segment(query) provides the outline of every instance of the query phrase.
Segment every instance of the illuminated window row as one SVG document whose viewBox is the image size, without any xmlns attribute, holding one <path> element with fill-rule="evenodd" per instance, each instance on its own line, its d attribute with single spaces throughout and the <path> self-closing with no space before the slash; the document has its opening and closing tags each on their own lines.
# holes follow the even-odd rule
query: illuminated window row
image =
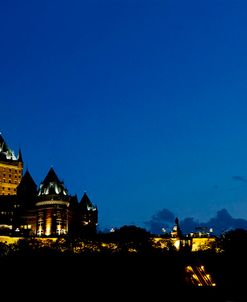
<svg viewBox="0 0 247 302">
<path fill-rule="evenodd" d="M 7 172 L 17 173 L 21 173 L 21 171 L 16 169 L 6 168 L 2 167 L 0 170 L 1 171 L 7 171 L 5 172 L 9 171 Z"/>
</svg>

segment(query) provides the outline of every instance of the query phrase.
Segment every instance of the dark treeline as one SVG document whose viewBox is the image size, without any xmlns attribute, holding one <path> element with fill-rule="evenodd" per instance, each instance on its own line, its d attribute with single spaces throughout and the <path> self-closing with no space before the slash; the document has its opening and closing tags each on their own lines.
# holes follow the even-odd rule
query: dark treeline
<svg viewBox="0 0 247 302">
<path fill-rule="evenodd" d="M 160 295 L 164 295 L 164 301 L 246 301 L 245 284 L 245 274 L 247 270 L 246 256 L 247 252 L 247 230 L 238 229 L 227 232 L 218 237 L 213 245 L 209 249 L 193 252 L 187 247 L 176 250 L 171 241 L 171 238 L 167 237 L 167 248 L 159 248 L 152 243 L 152 234 L 143 229 L 132 226 L 125 226 L 111 233 L 99 233 L 92 237 L 77 238 L 65 237 L 53 241 L 48 238 L 44 241 L 34 238 L 24 238 L 13 244 L 0 243 L 0 279 L 4 289 L 10 285 L 9 280 L 15 280 L 12 284 L 19 292 L 23 293 L 23 285 L 26 290 L 32 288 L 47 287 L 54 291 L 54 295 L 63 297 L 60 289 L 57 293 L 57 288 L 61 288 L 71 301 L 71 294 L 77 296 L 79 291 L 89 291 L 90 295 L 99 294 L 114 297 L 117 290 L 120 298 L 141 300 L 139 296 L 150 296 L 154 299 L 159 299 Z M 217 285 L 215 288 L 198 288 L 189 283 L 184 268 L 189 265 L 204 265 Z M 181 293 L 184 297 L 180 299 Z"/>
<path fill-rule="evenodd" d="M 54 278 L 62 283 L 66 281 L 80 282 L 101 284 L 107 282 L 109 286 L 121 287 L 124 293 L 128 292 L 130 288 L 144 291 L 153 288 L 159 291 L 177 289 L 187 292 L 193 289 L 193 294 L 199 290 L 187 281 L 185 270 L 186 265 L 204 265 L 216 283 L 216 288 L 207 289 L 207 293 L 227 299 L 235 299 L 244 294 L 245 280 L 244 276 L 247 270 L 247 231 L 243 229 L 237 229 L 226 232 L 217 238 L 215 244 L 206 250 L 192 252 L 187 248 L 176 250 L 167 238 L 168 248 L 164 249 L 154 246 L 151 239 L 152 235 L 144 229 L 133 226 L 125 226 L 111 233 L 98 233 L 94 237 L 76 238 L 59 238 L 55 241 L 41 241 L 35 238 L 20 239 L 16 244 L 0 243 L 0 259 L 2 276 L 7 279 L 14 275 L 16 280 L 27 278 L 29 283 L 36 282 L 43 274 L 48 281 Z M 42 284 L 46 282 L 42 278 Z M 125 291 L 123 289 L 126 285 L 127 287 Z M 200 293 L 205 290 L 201 288 Z M 141 283 L 142 287 L 137 285 Z"/>
</svg>

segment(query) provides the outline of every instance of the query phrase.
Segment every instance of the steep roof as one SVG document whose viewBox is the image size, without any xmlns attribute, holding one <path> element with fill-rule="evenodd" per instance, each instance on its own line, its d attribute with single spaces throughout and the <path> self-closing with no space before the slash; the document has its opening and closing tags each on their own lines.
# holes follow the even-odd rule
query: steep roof
<svg viewBox="0 0 247 302">
<path fill-rule="evenodd" d="M 28 170 L 26 170 L 25 174 L 23 176 L 19 185 L 17 189 L 18 191 L 18 188 L 24 188 L 24 187 L 28 189 L 29 190 L 37 190 L 37 186 Z"/>
<path fill-rule="evenodd" d="M 18 160 L 19 162 L 23 162 L 21 149 L 19 147 Z"/>
<path fill-rule="evenodd" d="M 8 146 L 5 141 L 3 137 L 0 132 L 0 161 L 18 161 L 14 153 Z"/>
<path fill-rule="evenodd" d="M 83 194 L 85 195 L 83 195 L 79 204 L 80 209 L 88 211 L 93 210 L 93 211 L 97 209 L 96 208 L 92 203 L 86 193 Z"/>
<path fill-rule="evenodd" d="M 60 183 L 61 183 L 61 182 L 55 172 L 53 168 L 52 166 L 44 179 L 42 183 L 45 184 L 47 184 L 51 182 Z"/>
<path fill-rule="evenodd" d="M 54 195 L 67 196 L 68 194 L 68 192 L 64 185 L 62 181 L 60 181 L 53 168 L 50 168 L 49 172 L 48 173 L 41 184 L 40 185 L 38 195 Z"/>
<path fill-rule="evenodd" d="M 37 186 L 28 170 L 27 170 L 23 176 L 20 183 L 17 188 L 17 193 L 18 199 L 21 204 L 23 207 L 32 205 L 35 201 L 37 196 Z"/>
</svg>

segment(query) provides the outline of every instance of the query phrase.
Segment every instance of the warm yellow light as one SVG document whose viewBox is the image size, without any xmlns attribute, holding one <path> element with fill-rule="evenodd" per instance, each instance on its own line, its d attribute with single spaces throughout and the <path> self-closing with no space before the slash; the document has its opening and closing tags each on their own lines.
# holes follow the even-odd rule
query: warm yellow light
<svg viewBox="0 0 247 302">
<path fill-rule="evenodd" d="M 192 272 L 193 271 L 191 266 L 187 266 L 186 269 L 187 272 Z"/>
<path fill-rule="evenodd" d="M 176 240 L 174 244 L 175 248 L 178 250 L 179 250 L 180 244 L 180 240 Z"/>
<path fill-rule="evenodd" d="M 46 230 L 45 235 L 47 236 L 51 235 L 51 223 L 47 218 L 46 225 Z"/>
<path fill-rule="evenodd" d="M 60 235 L 61 233 L 61 225 L 59 223 L 57 226 L 57 234 Z"/>
</svg>

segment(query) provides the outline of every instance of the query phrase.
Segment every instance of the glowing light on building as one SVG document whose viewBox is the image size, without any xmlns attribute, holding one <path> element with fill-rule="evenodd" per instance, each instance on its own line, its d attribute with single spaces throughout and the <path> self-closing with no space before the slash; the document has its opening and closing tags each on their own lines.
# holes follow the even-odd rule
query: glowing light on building
<svg viewBox="0 0 247 302">
<path fill-rule="evenodd" d="M 180 240 L 175 240 L 174 245 L 177 250 L 179 250 L 180 246 Z"/>
<path fill-rule="evenodd" d="M 51 226 L 52 220 L 51 222 L 51 217 L 49 217 L 48 219 L 47 217 L 46 223 L 45 234 L 46 236 L 50 236 L 51 234 Z"/>
</svg>

